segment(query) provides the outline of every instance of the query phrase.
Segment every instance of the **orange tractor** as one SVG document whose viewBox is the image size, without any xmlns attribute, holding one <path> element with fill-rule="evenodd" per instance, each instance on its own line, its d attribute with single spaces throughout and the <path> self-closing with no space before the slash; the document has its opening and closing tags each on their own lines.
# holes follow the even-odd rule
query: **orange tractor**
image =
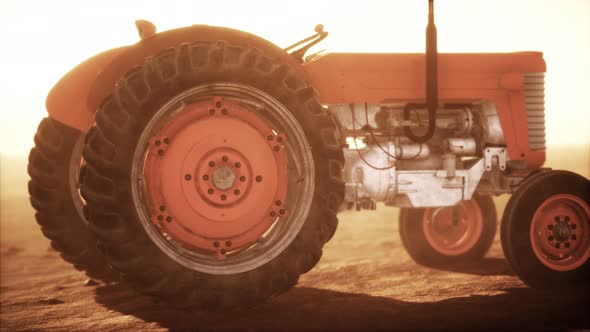
<svg viewBox="0 0 590 332">
<path fill-rule="evenodd" d="M 415 262 L 434 267 L 480 259 L 491 247 L 498 221 L 492 195 L 512 194 L 501 221 L 501 237 L 504 253 L 515 273 L 531 287 L 563 288 L 590 281 L 590 181 L 573 173 L 541 168 L 545 160 L 544 87 L 545 63 L 541 53 L 438 54 L 431 0 L 425 54 L 306 54 L 311 46 L 328 36 L 319 25 L 315 34 L 283 50 L 258 36 L 231 29 L 198 25 L 158 33 L 151 22 L 136 22 L 141 40 L 133 45 L 108 50 L 81 63 L 62 78 L 47 96 L 48 117 L 40 123 L 29 159 L 29 191 L 39 225 L 63 258 L 96 279 L 113 280 L 121 276 L 140 291 L 180 306 L 213 307 L 249 306 L 289 289 L 320 260 L 323 246 L 336 232 L 338 211 L 375 209 L 377 202 L 401 209 L 399 226 L 402 243 Z"/>
</svg>

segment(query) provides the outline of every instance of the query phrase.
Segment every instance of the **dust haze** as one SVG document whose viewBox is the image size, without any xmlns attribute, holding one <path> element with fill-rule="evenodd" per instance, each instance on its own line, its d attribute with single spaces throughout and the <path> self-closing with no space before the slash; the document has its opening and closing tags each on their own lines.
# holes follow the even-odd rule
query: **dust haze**
<svg viewBox="0 0 590 332">
<path fill-rule="evenodd" d="M 566 294 L 559 295 L 528 289 L 511 271 L 503 256 L 498 235 L 486 258 L 478 265 L 450 267 L 447 272 L 416 265 L 402 248 L 397 229 L 397 209 L 381 206 L 375 211 L 341 213 L 339 227 L 334 238 L 325 246 L 322 260 L 312 271 L 302 276 L 297 287 L 253 309 L 220 313 L 190 312 L 179 311 L 140 295 L 123 285 L 85 284 L 86 277 L 61 259 L 41 233 L 28 200 L 25 156 L 3 156 L 1 160 L 0 283 L 0 325 L 2 331 L 23 330 L 153 330 L 193 328 L 208 330 L 335 330 L 490 329 L 545 329 L 590 327 L 590 319 L 587 298 L 575 300 Z M 570 170 L 589 178 L 590 174 L 590 146 L 549 146 L 546 167 Z M 505 195 L 495 199 L 500 216 L 509 196 Z"/>
</svg>

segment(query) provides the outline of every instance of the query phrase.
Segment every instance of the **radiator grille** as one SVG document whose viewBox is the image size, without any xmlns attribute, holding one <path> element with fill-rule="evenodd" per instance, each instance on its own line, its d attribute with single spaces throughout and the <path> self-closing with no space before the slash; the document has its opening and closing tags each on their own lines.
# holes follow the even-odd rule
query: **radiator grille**
<svg viewBox="0 0 590 332">
<path fill-rule="evenodd" d="M 544 100 L 545 95 L 544 91 L 545 75 L 544 73 L 524 73 L 524 90 L 528 123 L 528 136 L 529 146 L 531 150 L 545 150 L 545 105 Z"/>
</svg>

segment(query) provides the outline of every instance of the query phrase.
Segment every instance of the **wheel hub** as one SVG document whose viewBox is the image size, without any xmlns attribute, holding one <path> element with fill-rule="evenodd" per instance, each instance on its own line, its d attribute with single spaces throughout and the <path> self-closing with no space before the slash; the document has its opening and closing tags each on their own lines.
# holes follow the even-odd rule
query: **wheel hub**
<svg viewBox="0 0 590 332">
<path fill-rule="evenodd" d="M 217 258 L 224 259 L 228 252 L 244 248 L 255 242 L 281 217 L 287 217 L 287 210 L 284 205 L 287 192 L 288 173 L 285 149 L 286 135 L 275 132 L 258 114 L 238 103 L 217 97 L 186 105 L 150 139 L 144 169 L 147 193 L 153 222 L 169 237 L 183 247 L 217 253 Z"/>
<path fill-rule="evenodd" d="M 590 209 L 586 203 L 576 196 L 565 194 L 560 194 L 551 197 L 544 201 L 537 209 L 531 222 L 530 240 L 534 253 L 545 266 L 558 271 L 568 271 L 576 268 L 585 263 L 590 257 Z"/>
</svg>

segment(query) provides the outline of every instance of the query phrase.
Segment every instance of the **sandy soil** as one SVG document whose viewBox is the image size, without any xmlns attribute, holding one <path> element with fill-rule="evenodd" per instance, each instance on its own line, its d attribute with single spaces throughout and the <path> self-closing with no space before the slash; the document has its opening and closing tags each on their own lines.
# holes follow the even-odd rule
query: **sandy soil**
<svg viewBox="0 0 590 332">
<path fill-rule="evenodd" d="M 498 236 L 488 255 L 479 263 L 472 266 L 456 266 L 444 271 L 427 268 L 415 264 L 402 248 L 397 231 L 397 210 L 380 206 L 378 210 L 360 214 L 347 212 L 340 215 L 340 226 L 334 238 L 325 248 L 322 260 L 312 271 L 301 278 L 297 287 L 253 309 L 219 313 L 179 311 L 140 295 L 123 285 L 85 284 L 86 277 L 61 260 L 58 254 L 52 250 L 36 224 L 26 194 L 25 159 L 2 159 L 2 183 L 0 237 L 0 331 L 86 330 L 92 331 L 188 329 L 207 330 L 425 330 L 571 329 L 590 328 L 590 303 L 587 288 L 575 294 L 542 292 L 529 289 L 513 275 L 502 254 Z M 586 150 L 573 159 L 550 157 L 554 167 L 574 169 L 588 177 L 590 165 Z M 497 200 L 500 213 L 507 198 Z"/>
</svg>

